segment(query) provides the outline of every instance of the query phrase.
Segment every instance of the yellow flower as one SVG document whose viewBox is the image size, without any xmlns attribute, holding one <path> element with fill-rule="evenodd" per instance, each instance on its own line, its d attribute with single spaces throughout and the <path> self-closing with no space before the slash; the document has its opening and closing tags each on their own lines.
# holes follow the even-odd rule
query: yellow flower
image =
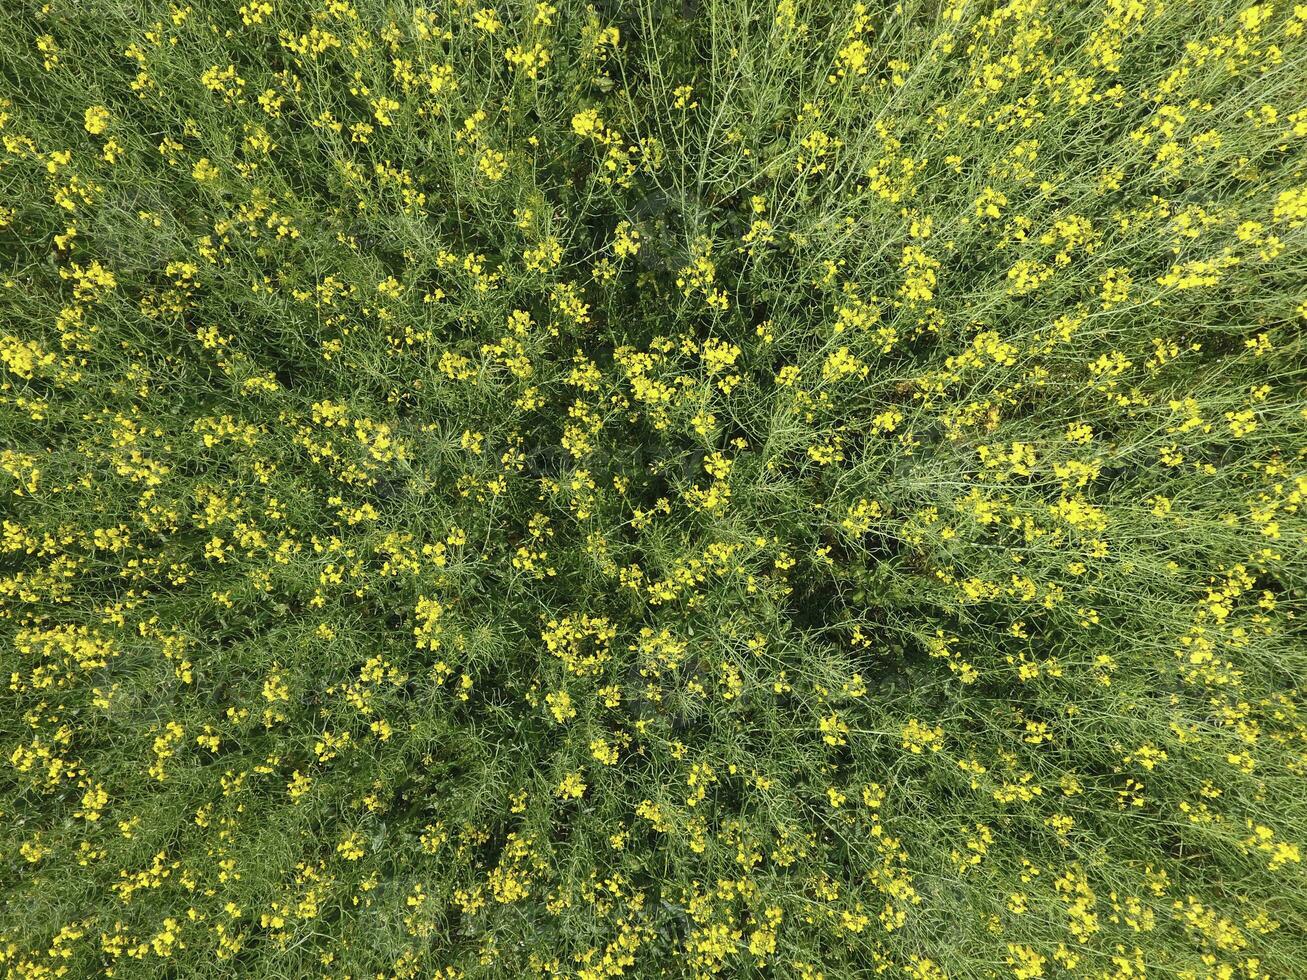
<svg viewBox="0 0 1307 980">
<path fill-rule="evenodd" d="M 571 772 L 558 785 L 555 790 L 556 795 L 563 799 L 578 799 L 584 795 L 587 785 L 583 780 L 580 772 Z"/>
<path fill-rule="evenodd" d="M 917 718 L 911 718 L 902 730 L 902 746 L 913 754 L 922 754 L 923 750 L 927 749 L 932 752 L 937 752 L 942 748 L 944 735 L 943 729 L 937 726 L 933 727 L 922 723 Z"/>
<path fill-rule="evenodd" d="M 84 115 L 84 127 L 87 132 L 93 135 L 103 134 L 107 129 L 111 118 L 109 110 L 105 106 L 98 105 L 87 108 Z"/>
</svg>

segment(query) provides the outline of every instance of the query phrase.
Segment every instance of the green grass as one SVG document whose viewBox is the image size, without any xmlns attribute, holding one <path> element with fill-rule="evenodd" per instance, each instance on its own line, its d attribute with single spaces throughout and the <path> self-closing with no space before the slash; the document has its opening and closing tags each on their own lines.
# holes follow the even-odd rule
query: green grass
<svg viewBox="0 0 1307 980">
<path fill-rule="evenodd" d="M 0 589 L 0 962 L 7 977 L 864 977 L 1284 978 L 1307 975 L 1307 723 L 1302 712 L 1307 472 L 1307 7 L 1229 2 L 766 4 L 742 0 L 522 5 L 72 2 L 0 11 Z"/>
</svg>

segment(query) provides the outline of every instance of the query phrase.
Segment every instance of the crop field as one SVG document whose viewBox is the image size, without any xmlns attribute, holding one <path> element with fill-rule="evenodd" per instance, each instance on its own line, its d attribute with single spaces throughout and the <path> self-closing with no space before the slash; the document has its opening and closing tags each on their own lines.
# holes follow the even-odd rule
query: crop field
<svg viewBox="0 0 1307 980">
<path fill-rule="evenodd" d="M 1307 5 L 1236 0 L 541 0 L 6 0 L 0 10 L 0 962 L 5 978 L 234 978 L 351 980 L 572 978 L 1293 980 L 1307 975 Z"/>
</svg>

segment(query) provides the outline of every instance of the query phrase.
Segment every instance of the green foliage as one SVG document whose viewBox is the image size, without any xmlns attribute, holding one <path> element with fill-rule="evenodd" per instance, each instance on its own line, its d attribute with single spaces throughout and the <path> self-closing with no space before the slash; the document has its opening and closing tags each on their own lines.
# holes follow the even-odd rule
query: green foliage
<svg viewBox="0 0 1307 980">
<path fill-rule="evenodd" d="M 250 2 L 177 5 L 58 1 L 0 11 L 0 664 L 10 680 L 0 699 L 0 962 L 9 977 L 860 977 L 1289 977 L 1307 974 L 1304 642 L 1307 296 L 1307 7 L 1143 0 L 875 5 L 743 0 L 519 5 Z"/>
</svg>

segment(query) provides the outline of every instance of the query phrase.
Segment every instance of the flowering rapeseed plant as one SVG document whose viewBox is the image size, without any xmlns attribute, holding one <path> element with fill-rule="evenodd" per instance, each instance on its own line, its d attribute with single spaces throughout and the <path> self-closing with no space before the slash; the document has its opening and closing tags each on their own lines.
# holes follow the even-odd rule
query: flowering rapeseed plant
<svg viewBox="0 0 1307 980">
<path fill-rule="evenodd" d="M 863 977 L 1281 978 L 1307 975 L 1307 732 L 1303 590 L 1307 583 L 1307 6 L 1238 0 L 910 0 L 896 5 L 785 0 L 386 4 L 361 0 L 56 2 L 0 10 L 0 661 L 1 968 L 7 977 Z"/>
</svg>

